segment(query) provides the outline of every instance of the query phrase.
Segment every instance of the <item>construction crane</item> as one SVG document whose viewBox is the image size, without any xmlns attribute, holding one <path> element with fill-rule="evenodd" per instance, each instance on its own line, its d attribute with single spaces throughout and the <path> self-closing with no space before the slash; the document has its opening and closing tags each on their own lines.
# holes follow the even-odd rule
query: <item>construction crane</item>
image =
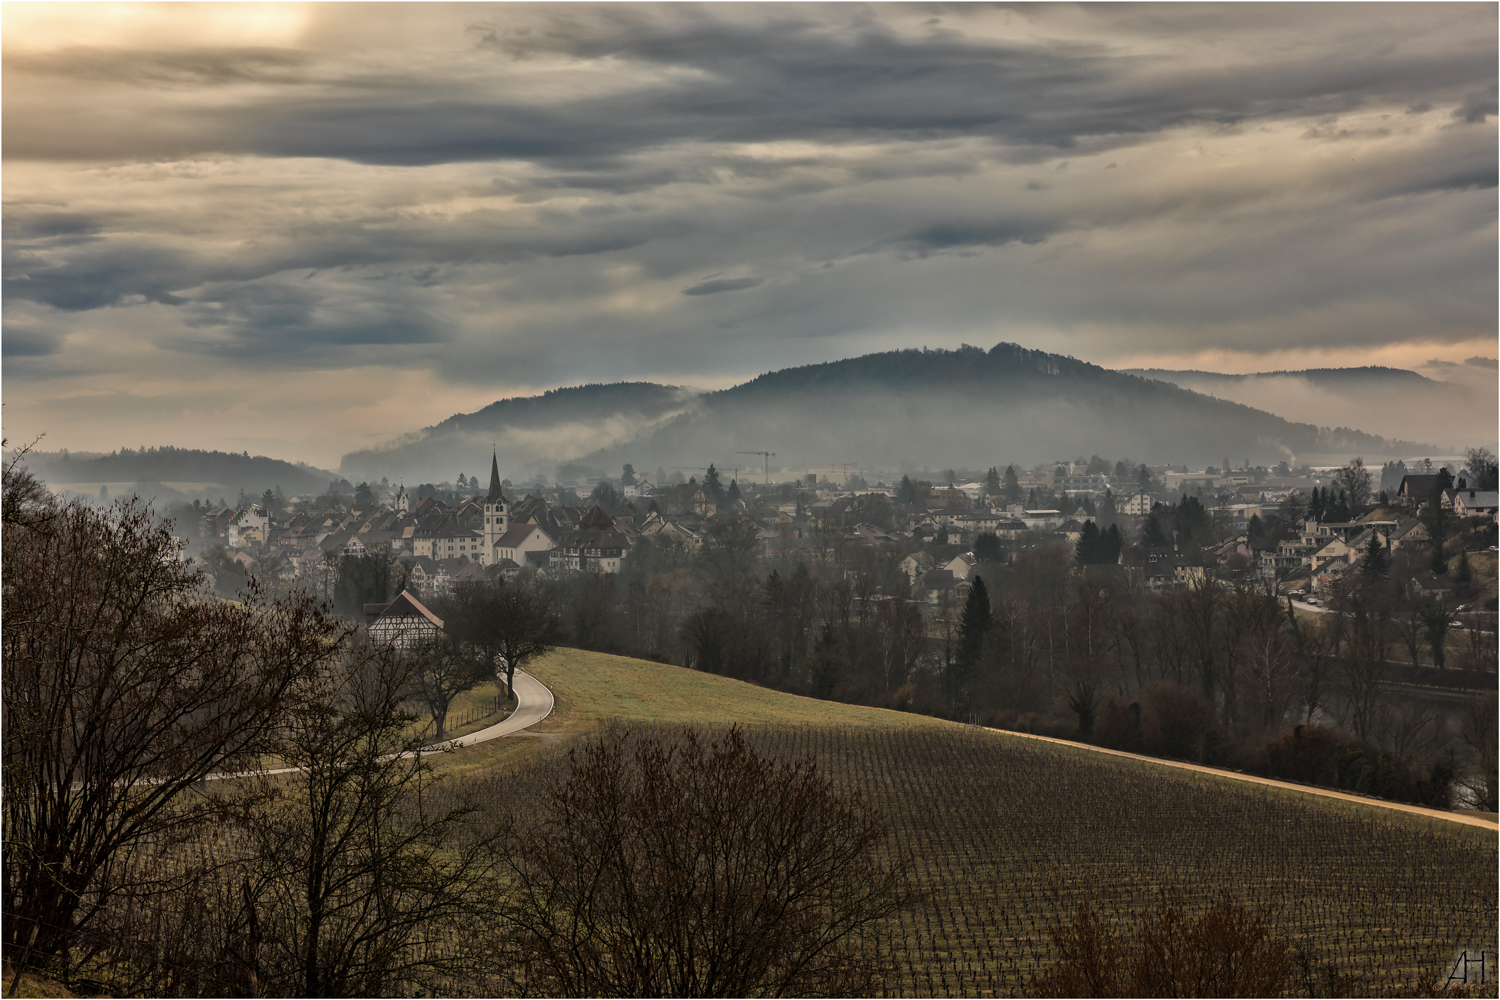
<svg viewBox="0 0 1500 1000">
<path fill-rule="evenodd" d="M 737 451 L 736 454 L 758 455 L 763 457 L 764 463 L 764 482 L 768 486 L 768 469 L 769 457 L 774 457 L 776 453 L 765 451 Z"/>
</svg>

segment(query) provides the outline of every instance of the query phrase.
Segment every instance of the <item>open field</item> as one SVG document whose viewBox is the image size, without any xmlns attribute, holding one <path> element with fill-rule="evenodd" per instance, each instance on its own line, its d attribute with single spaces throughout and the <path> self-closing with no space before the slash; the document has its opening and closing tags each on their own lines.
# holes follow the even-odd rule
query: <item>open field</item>
<svg viewBox="0 0 1500 1000">
<path fill-rule="evenodd" d="M 832 728 L 748 726 L 751 741 L 777 757 L 813 757 L 843 791 L 857 792 L 880 810 L 892 829 L 887 857 L 909 857 L 919 902 L 863 941 L 869 961 L 885 966 L 887 995 L 995 996 L 1024 994 L 1031 977 L 1052 963 L 1051 928 L 1070 921 L 1080 900 L 1093 899 L 1109 919 L 1122 920 L 1154 903 L 1158 888 L 1179 894 L 1191 909 L 1205 906 L 1221 892 L 1270 911 L 1273 934 L 1307 955 L 1314 970 L 1330 966 L 1351 980 L 1352 995 L 1410 995 L 1445 979 L 1454 954 L 1464 948 L 1496 951 L 1496 832 L 1269 787 L 995 733 L 952 726 Z M 558 759 L 543 754 L 509 774 L 476 775 L 472 788 L 485 798 L 488 783 L 525 813 L 557 771 Z M 669 737 L 675 726 L 654 730 Z M 1290 992 L 1307 995 L 1300 982 Z"/>
<path fill-rule="evenodd" d="M 557 703 L 549 718 L 516 736 L 460 749 L 433 761 L 435 768 L 446 773 L 475 774 L 493 765 L 510 765 L 572 737 L 589 733 L 605 722 L 682 726 L 752 724 L 876 728 L 959 727 L 957 723 L 883 709 L 846 705 L 773 691 L 733 679 L 644 660 L 561 647 L 549 655 L 527 664 L 526 671 L 552 689 Z M 480 719 L 462 728 L 465 733 L 489 722 Z M 456 706 L 449 723 L 461 717 Z"/>
<path fill-rule="evenodd" d="M 553 689 L 558 704 L 552 716 L 532 731 L 544 732 L 576 732 L 606 720 L 651 722 L 670 725 L 759 724 L 829 726 L 869 728 L 954 727 L 955 723 L 890 710 L 840 704 L 773 691 L 736 680 L 650 661 L 565 648 L 527 665 L 527 671 Z"/>
</svg>

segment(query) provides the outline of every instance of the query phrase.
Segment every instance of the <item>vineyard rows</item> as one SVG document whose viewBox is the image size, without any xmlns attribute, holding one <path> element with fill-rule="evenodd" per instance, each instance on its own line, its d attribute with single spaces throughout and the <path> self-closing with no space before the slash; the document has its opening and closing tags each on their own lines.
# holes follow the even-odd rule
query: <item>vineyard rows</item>
<svg viewBox="0 0 1500 1000">
<path fill-rule="evenodd" d="M 766 728 L 746 731 L 758 748 L 789 759 L 812 756 L 837 785 L 878 807 L 891 828 L 887 855 L 910 858 L 918 900 L 863 941 L 869 961 L 885 968 L 884 991 L 891 996 L 1007 996 L 1022 993 L 1033 975 L 1052 964 L 1051 928 L 1070 922 L 1080 901 L 1091 898 L 1108 919 L 1123 920 L 1155 903 L 1159 887 L 1177 893 L 1190 908 L 1204 908 L 1224 891 L 1271 914 L 1272 932 L 1321 967 L 1352 977 L 1356 995 L 1405 995 L 1446 978 L 1454 955 L 1465 948 L 1495 950 L 1497 934 L 1496 837 L 1489 831 L 1286 792 L 1034 745 L 979 730 L 861 730 Z M 494 783 L 490 792 L 515 805 L 535 800 L 563 762 L 540 760 Z"/>
</svg>

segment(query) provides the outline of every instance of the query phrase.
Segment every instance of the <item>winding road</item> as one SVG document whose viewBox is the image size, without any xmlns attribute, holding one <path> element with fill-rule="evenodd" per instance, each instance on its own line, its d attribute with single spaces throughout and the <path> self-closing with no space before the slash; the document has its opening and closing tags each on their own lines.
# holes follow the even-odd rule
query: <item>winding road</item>
<svg viewBox="0 0 1500 1000">
<path fill-rule="evenodd" d="M 521 670 L 517 670 L 514 677 L 515 682 L 514 689 L 518 704 L 515 710 L 503 721 L 473 733 L 437 744 L 424 749 L 437 750 L 445 748 L 467 747 L 519 732 L 545 719 L 553 710 L 555 701 L 552 692 L 538 680 Z"/>
<path fill-rule="evenodd" d="M 410 751 L 400 756 L 433 752 L 442 752 L 474 745 L 517 733 L 545 719 L 554 710 L 555 700 L 553 694 L 543 683 L 521 670 L 515 672 L 515 692 L 518 704 L 515 710 L 505 720 L 471 734 L 429 745 L 418 751 Z M 300 771 L 296 766 L 252 771 L 214 773 L 204 777 L 204 782 L 260 775 L 278 775 Z"/>
</svg>

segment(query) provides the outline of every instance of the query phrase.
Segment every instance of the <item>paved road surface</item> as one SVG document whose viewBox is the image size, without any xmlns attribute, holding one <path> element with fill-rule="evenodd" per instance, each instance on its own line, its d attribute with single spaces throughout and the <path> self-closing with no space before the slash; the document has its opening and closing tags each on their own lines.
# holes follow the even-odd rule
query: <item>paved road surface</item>
<svg viewBox="0 0 1500 1000">
<path fill-rule="evenodd" d="M 1167 760 L 1108 749 L 1072 741 L 1004 730 L 991 730 L 1009 735 L 1066 745 L 1104 754 L 1119 756 L 1186 770 L 1221 776 L 1237 780 L 1364 804 L 1492 830 L 1500 830 L 1500 824 L 1481 817 L 1411 805 L 1368 798 L 1344 792 L 1254 776 L 1190 763 Z"/>
<path fill-rule="evenodd" d="M 470 746 L 519 732 L 543 720 L 554 710 L 554 698 L 552 692 L 542 683 L 523 671 L 517 670 L 515 676 L 515 691 L 518 703 L 516 710 L 502 722 L 467 735 L 425 747 L 423 751 L 440 751 L 448 748 Z M 300 768 L 286 767 L 253 772 L 219 773 L 210 775 L 204 780 L 217 780 L 254 774 L 275 775 L 294 772 Z"/>
<path fill-rule="evenodd" d="M 501 722 L 489 727 L 435 746 L 445 746 L 466 747 L 519 732 L 543 720 L 554 710 L 554 698 L 552 693 L 544 684 L 525 672 L 517 670 L 515 674 L 515 693 L 519 704 L 514 712 Z"/>
</svg>

